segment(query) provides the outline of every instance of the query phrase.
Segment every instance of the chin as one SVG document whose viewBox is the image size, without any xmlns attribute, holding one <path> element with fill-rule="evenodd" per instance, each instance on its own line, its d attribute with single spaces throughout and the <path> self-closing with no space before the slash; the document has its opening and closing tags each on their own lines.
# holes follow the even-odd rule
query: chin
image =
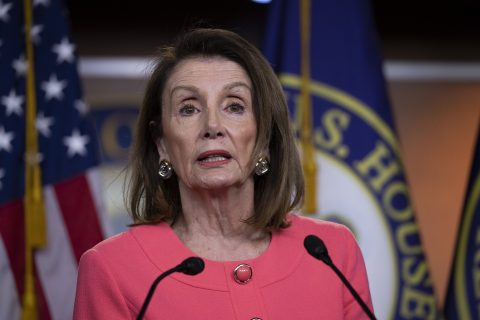
<svg viewBox="0 0 480 320">
<path fill-rule="evenodd" d="M 226 173 L 221 174 L 217 173 L 215 174 L 210 174 L 200 177 L 199 181 L 198 186 L 203 189 L 220 189 L 232 187 L 237 187 L 245 182 L 245 179 L 240 179 L 240 177 L 234 176 L 230 174 Z"/>
<path fill-rule="evenodd" d="M 217 177 L 219 178 L 207 179 L 203 180 L 201 184 L 201 187 L 205 189 L 218 189 L 231 187 L 237 184 L 239 182 L 237 181 L 233 181 L 229 179 L 225 179 L 225 177 Z"/>
</svg>

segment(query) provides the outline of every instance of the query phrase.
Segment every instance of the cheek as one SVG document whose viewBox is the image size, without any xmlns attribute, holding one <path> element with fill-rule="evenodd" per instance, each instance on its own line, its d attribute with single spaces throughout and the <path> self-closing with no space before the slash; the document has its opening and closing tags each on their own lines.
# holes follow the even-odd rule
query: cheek
<svg viewBox="0 0 480 320">
<path fill-rule="evenodd" d="M 188 145 L 189 135 L 189 130 L 186 130 L 185 126 L 176 119 L 174 118 L 169 118 L 170 121 L 165 121 L 163 126 L 164 130 L 164 142 L 167 152 L 170 157 L 177 157 L 182 154 L 184 150 L 188 148 L 184 145 Z"/>
<path fill-rule="evenodd" d="M 173 133 L 169 134 L 166 140 L 167 150 L 171 161 L 177 166 L 181 166 L 190 162 L 191 158 L 193 157 L 193 153 L 195 149 L 195 137 L 190 131 L 186 130 L 178 130 Z"/>
<path fill-rule="evenodd" d="M 173 138 L 175 139 L 170 140 L 170 149 L 169 147 L 171 157 L 172 157 L 177 161 L 175 162 L 179 162 L 179 160 L 184 159 L 187 155 L 188 150 L 192 148 L 191 147 L 185 140 L 178 137 Z"/>
<path fill-rule="evenodd" d="M 254 126 L 246 126 L 240 133 L 243 147 L 245 150 L 245 156 L 250 157 L 251 153 L 252 152 L 255 145 L 256 135 L 256 127 Z"/>
</svg>

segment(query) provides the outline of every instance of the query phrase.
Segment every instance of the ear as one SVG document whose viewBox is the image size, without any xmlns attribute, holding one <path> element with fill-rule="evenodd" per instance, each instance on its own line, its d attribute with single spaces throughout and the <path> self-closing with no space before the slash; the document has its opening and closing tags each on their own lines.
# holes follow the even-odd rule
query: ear
<svg viewBox="0 0 480 320">
<path fill-rule="evenodd" d="M 150 121 L 149 123 L 149 127 L 150 133 L 152 139 L 155 143 L 159 157 L 160 160 L 169 160 L 167 149 L 162 135 L 162 131 L 160 126 L 158 122 L 154 121 Z"/>
<path fill-rule="evenodd" d="M 155 142 L 159 156 L 160 160 L 165 160 L 163 159 L 170 161 L 166 146 L 165 145 L 164 139 L 162 137 L 158 137 Z"/>
<path fill-rule="evenodd" d="M 268 161 L 269 159 L 270 161 L 270 151 L 268 147 L 269 146 L 265 147 L 266 148 L 262 149 L 261 156 L 266 157 Z"/>
</svg>

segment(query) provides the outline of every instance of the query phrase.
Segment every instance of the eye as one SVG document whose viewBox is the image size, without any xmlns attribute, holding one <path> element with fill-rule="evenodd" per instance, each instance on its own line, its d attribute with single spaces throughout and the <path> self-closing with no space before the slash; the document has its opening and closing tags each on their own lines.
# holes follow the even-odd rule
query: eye
<svg viewBox="0 0 480 320">
<path fill-rule="evenodd" d="M 238 103 L 233 103 L 229 105 L 228 105 L 227 109 L 231 112 L 233 113 L 242 114 L 244 112 L 245 108 L 245 107 Z"/>
<path fill-rule="evenodd" d="M 179 113 L 183 116 L 190 116 L 198 112 L 198 109 L 194 106 L 190 104 L 189 104 L 182 106 L 179 111 Z"/>
</svg>

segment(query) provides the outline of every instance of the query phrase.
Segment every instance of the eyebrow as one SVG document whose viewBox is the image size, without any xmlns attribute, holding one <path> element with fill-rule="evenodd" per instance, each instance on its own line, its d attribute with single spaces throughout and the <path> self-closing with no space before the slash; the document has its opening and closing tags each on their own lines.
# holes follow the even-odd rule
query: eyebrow
<svg viewBox="0 0 480 320">
<path fill-rule="evenodd" d="M 196 93 L 198 93 L 198 89 L 196 87 L 192 86 L 185 86 L 182 85 L 174 87 L 170 93 L 170 97 L 171 99 L 175 91 L 179 90 L 183 90 L 190 91 Z"/>
<path fill-rule="evenodd" d="M 237 81 L 227 85 L 227 86 L 224 87 L 224 89 L 228 89 L 228 90 L 232 89 L 236 87 L 244 87 L 248 89 L 251 93 L 252 89 L 246 83 L 241 81 Z"/>
<path fill-rule="evenodd" d="M 230 90 L 237 87 L 243 87 L 247 89 L 251 92 L 252 90 L 249 85 L 244 82 L 240 81 L 239 81 L 228 84 L 222 89 L 225 90 Z M 170 97 L 172 97 L 175 91 L 180 90 L 184 90 L 189 91 L 194 93 L 198 93 L 200 91 L 194 86 L 187 86 L 181 85 L 173 88 L 170 94 Z"/>
</svg>

